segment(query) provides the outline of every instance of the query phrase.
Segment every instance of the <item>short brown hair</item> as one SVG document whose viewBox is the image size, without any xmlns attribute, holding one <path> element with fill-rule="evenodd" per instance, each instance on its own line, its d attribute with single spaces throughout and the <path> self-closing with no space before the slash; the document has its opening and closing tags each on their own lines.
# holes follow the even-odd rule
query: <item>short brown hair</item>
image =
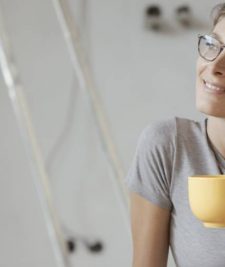
<svg viewBox="0 0 225 267">
<path fill-rule="evenodd" d="M 213 26 L 217 26 L 216 25 L 219 21 L 221 18 L 225 17 L 225 3 L 222 3 L 218 4 L 212 9 L 211 14 L 213 21 Z"/>
</svg>

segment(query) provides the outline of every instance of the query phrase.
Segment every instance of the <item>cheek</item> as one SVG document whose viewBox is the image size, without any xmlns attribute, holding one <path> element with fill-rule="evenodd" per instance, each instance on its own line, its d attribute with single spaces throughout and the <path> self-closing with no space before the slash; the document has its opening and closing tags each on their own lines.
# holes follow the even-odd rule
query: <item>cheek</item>
<svg viewBox="0 0 225 267">
<path fill-rule="evenodd" d="M 196 67 L 196 78 L 197 78 L 196 80 L 197 84 L 202 81 L 204 70 L 205 72 L 206 67 L 205 63 L 202 58 L 199 57 L 197 60 Z"/>
<path fill-rule="evenodd" d="M 204 69 L 204 64 L 201 58 L 199 57 L 197 60 L 196 69 L 197 75 L 200 75 L 201 74 L 203 69 Z"/>
<path fill-rule="evenodd" d="M 200 80 L 201 66 L 200 59 L 197 60 L 196 69 L 196 86 L 198 87 Z"/>
<path fill-rule="evenodd" d="M 203 97 L 204 99 L 204 94 L 203 90 L 204 84 L 203 79 L 206 79 L 207 73 L 207 67 L 204 60 L 203 59 L 199 57 L 196 64 L 196 88 L 195 86 L 196 92 L 196 97 L 197 105 L 201 105 L 202 101 Z"/>
</svg>

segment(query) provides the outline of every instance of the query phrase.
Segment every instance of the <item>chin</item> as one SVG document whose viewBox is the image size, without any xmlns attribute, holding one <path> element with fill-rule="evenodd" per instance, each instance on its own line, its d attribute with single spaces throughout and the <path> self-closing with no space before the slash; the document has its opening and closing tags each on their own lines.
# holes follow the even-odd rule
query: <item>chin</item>
<svg viewBox="0 0 225 267">
<path fill-rule="evenodd" d="M 206 115 L 207 115 L 220 118 L 225 118 L 225 111 L 221 111 L 221 110 L 215 107 L 213 107 L 209 105 L 204 105 L 202 102 L 201 104 L 197 103 L 196 106 L 197 110 L 202 113 Z"/>
</svg>

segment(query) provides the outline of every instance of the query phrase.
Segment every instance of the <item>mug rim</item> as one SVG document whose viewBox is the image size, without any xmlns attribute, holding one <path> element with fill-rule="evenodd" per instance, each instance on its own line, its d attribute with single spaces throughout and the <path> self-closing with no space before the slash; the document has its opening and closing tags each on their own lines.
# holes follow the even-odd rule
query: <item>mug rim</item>
<svg viewBox="0 0 225 267">
<path fill-rule="evenodd" d="M 194 179 L 198 178 L 201 179 L 210 178 L 214 178 L 225 179 L 225 175 L 195 175 L 187 177 L 190 179 Z"/>
</svg>

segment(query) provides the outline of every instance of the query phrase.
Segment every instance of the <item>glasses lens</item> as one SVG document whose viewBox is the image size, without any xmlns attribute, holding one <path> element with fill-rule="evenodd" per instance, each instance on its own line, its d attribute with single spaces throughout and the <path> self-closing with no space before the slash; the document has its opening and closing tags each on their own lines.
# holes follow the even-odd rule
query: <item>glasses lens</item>
<svg viewBox="0 0 225 267">
<path fill-rule="evenodd" d="M 215 59 L 218 55 L 220 52 L 220 43 L 214 38 L 210 36 L 206 35 L 202 36 L 200 36 L 198 45 L 198 49 L 200 56 L 207 60 L 211 61 Z"/>
</svg>

